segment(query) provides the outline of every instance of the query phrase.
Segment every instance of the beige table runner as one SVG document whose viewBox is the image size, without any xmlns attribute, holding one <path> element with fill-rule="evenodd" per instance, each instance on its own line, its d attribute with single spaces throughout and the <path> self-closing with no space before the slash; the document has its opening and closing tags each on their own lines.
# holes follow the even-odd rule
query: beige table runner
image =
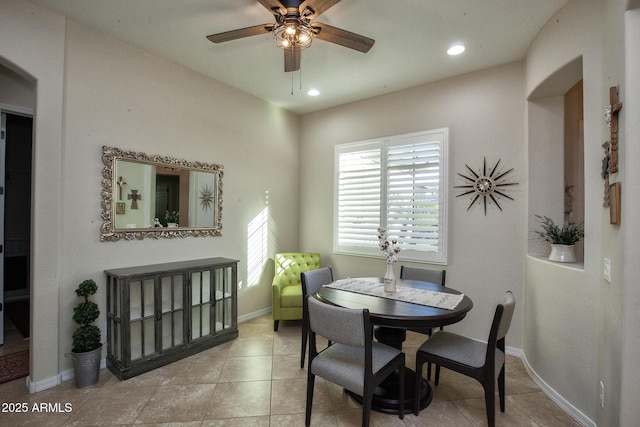
<svg viewBox="0 0 640 427">
<path fill-rule="evenodd" d="M 395 293 L 385 292 L 383 283 L 359 279 L 341 279 L 324 286 L 356 293 L 375 296 L 422 305 L 451 310 L 455 309 L 464 297 L 464 294 L 454 294 L 427 290 L 405 286 L 398 285 Z"/>
</svg>

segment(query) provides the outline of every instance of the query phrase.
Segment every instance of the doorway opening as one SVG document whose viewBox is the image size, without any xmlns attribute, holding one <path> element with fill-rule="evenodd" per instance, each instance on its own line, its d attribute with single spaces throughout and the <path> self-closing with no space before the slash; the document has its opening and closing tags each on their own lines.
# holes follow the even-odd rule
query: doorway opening
<svg viewBox="0 0 640 427">
<path fill-rule="evenodd" d="M 32 149 L 33 117 L 1 111 L 0 146 L 2 153 L 0 157 L 0 197 L 1 209 L 0 228 L 2 263 L 0 270 L 1 285 L 0 300 L 2 307 L 2 329 L 0 339 L 0 358 L 11 358 L 12 371 L 7 373 L 0 372 L 0 378 L 13 379 L 28 375 L 29 356 L 30 320 L 31 204 Z"/>
<path fill-rule="evenodd" d="M 156 174 L 156 208 L 155 217 L 158 218 L 163 227 L 167 227 L 168 222 L 178 222 L 176 221 L 170 221 L 170 215 L 175 212 L 179 212 L 179 199 L 180 175 L 166 175 Z"/>
</svg>

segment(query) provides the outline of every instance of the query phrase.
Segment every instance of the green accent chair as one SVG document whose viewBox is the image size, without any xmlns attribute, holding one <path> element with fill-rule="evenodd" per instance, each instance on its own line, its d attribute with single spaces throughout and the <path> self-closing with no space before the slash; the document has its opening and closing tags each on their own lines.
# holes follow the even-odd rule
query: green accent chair
<svg viewBox="0 0 640 427">
<path fill-rule="evenodd" d="M 300 273 L 320 268 L 320 255 L 316 253 L 279 253 L 274 256 L 275 270 L 275 275 L 272 284 L 272 312 L 274 323 L 274 331 L 278 330 L 279 320 L 299 320 L 303 318 L 303 303 Z"/>
</svg>

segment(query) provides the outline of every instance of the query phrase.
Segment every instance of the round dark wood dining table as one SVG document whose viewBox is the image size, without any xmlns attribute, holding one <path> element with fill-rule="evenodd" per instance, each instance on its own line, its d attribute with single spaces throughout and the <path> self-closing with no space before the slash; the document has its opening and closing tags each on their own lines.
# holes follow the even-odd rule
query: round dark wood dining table
<svg viewBox="0 0 640 427">
<path fill-rule="evenodd" d="M 439 308 L 406 302 L 377 296 L 362 294 L 324 286 L 316 294 L 317 298 L 327 303 L 342 307 L 354 309 L 368 309 L 372 324 L 384 328 L 385 333 L 378 337 L 379 341 L 384 342 L 381 336 L 389 335 L 393 336 L 393 330 L 397 331 L 397 336 L 404 336 L 406 329 L 424 331 L 430 328 L 437 328 L 461 321 L 472 308 L 474 304 L 469 297 L 465 295 L 460 303 L 452 310 Z M 399 408 L 397 376 L 393 375 L 376 390 L 372 404 L 372 409 L 386 413 L 399 413 Z M 429 405 L 433 397 L 433 392 L 428 382 L 424 380 L 421 395 L 417 397 L 414 394 L 415 371 L 406 366 L 405 371 L 405 413 L 412 412 L 415 398 L 419 398 L 422 409 Z M 450 287 L 443 287 L 432 283 L 412 280 L 397 280 L 397 287 L 404 286 L 452 294 L 460 294 L 460 292 Z M 381 283 L 384 279 L 378 278 L 357 278 L 356 280 L 368 281 Z M 397 346 L 397 341 L 393 339 L 386 344 Z M 360 397 L 350 393 L 354 399 L 361 401 Z"/>
</svg>

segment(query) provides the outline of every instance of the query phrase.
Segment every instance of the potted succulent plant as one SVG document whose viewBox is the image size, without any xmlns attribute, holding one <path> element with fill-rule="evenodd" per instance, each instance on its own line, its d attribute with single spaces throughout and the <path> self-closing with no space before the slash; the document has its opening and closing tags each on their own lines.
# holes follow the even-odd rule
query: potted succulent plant
<svg viewBox="0 0 640 427">
<path fill-rule="evenodd" d="M 73 333 L 72 338 L 72 352 L 67 354 L 74 359 L 74 366 L 76 387 L 81 388 L 85 388 L 97 383 L 99 374 L 101 354 L 102 354 L 101 331 L 99 327 L 92 323 L 101 315 L 98 306 L 95 302 L 89 300 L 89 296 L 94 295 L 98 288 L 96 284 L 91 278 L 80 283 L 75 291 L 76 295 L 83 299 L 74 309 L 73 320 L 80 325 Z"/>
<path fill-rule="evenodd" d="M 537 230 L 533 232 L 540 237 L 551 244 L 551 252 L 549 256 L 549 260 L 561 262 L 576 262 L 574 249 L 574 245 L 580 241 L 584 236 L 584 227 L 582 223 L 576 223 L 570 220 L 565 222 L 562 226 L 556 225 L 552 219 L 546 216 L 535 215 L 540 221 L 542 230 Z"/>
</svg>

